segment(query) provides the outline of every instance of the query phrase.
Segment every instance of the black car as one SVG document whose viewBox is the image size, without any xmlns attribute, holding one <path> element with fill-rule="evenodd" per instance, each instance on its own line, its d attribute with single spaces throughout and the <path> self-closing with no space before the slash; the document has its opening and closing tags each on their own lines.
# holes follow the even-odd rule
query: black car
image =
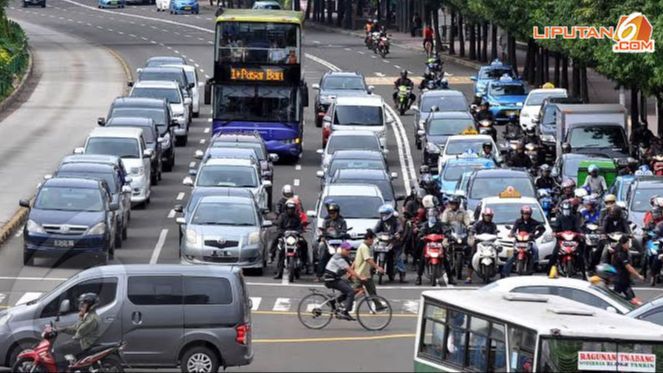
<svg viewBox="0 0 663 373">
<path fill-rule="evenodd" d="M 525 170 L 505 169 L 484 169 L 473 172 L 469 179 L 465 193 L 467 200 L 467 211 L 474 211 L 483 198 L 497 196 L 502 192 L 509 187 L 513 187 L 524 197 L 528 197 L 537 198 L 534 184 L 529 172 Z"/>
<path fill-rule="evenodd" d="M 337 170 L 352 169 L 372 169 L 381 170 L 389 174 L 394 179 L 399 175 L 395 172 L 389 173 L 389 166 L 385 160 L 384 155 L 380 152 L 368 150 L 340 150 L 333 153 L 329 165 L 322 170 L 317 171 L 316 175 L 321 179 L 321 189 L 334 174 Z"/>
<path fill-rule="evenodd" d="M 114 100 L 111 106 L 106 118 L 102 117 L 98 118 L 98 124 L 102 126 L 113 117 L 135 117 L 150 118 L 156 123 L 159 134 L 159 140 L 162 150 L 162 163 L 163 171 L 168 172 L 172 171 L 175 163 L 175 137 L 173 129 L 178 126 L 177 120 L 173 118 L 170 107 L 165 100 L 161 99 L 136 97 L 119 97 Z"/>
<path fill-rule="evenodd" d="M 23 0 L 23 7 L 25 8 L 29 6 L 39 6 L 43 8 L 47 7 L 46 6 L 46 0 Z"/>
<path fill-rule="evenodd" d="M 423 146 L 423 163 L 431 167 L 436 167 L 439 155 L 443 150 L 449 137 L 462 134 L 467 129 L 475 130 L 475 124 L 474 119 L 470 113 L 458 111 L 450 112 L 434 112 L 429 115 L 424 124 L 424 129 L 418 131 L 417 146 L 420 150 Z"/>
<path fill-rule="evenodd" d="M 533 123 L 538 124 L 535 126 L 536 130 L 536 134 L 540 141 L 540 144 L 547 155 L 554 157 L 556 150 L 556 104 L 583 104 L 581 99 L 573 97 L 548 97 L 542 102 L 538 117 L 533 118 Z"/>
<path fill-rule="evenodd" d="M 395 177 L 382 170 L 372 169 L 340 169 L 335 172 L 330 181 L 330 184 L 334 184 L 338 183 L 343 184 L 366 184 L 375 185 L 380 191 L 385 202 L 396 206 L 396 201 L 404 199 L 404 196 L 397 196 L 394 191 L 392 181 Z"/>
<path fill-rule="evenodd" d="M 114 256 L 116 229 L 114 213 L 119 207 L 118 203 L 112 201 L 104 181 L 86 178 L 52 178 L 41 184 L 35 198 L 34 205 L 30 206 L 30 201 L 24 199 L 19 202 L 20 206 L 30 209 L 23 233 L 24 241 L 23 259 L 25 265 L 33 265 L 35 257 L 48 257 L 57 259 L 56 264 L 66 257 L 74 255 L 83 255 L 92 257 L 95 262 L 104 265 Z"/>
<path fill-rule="evenodd" d="M 147 149 L 152 149 L 151 164 L 151 181 L 152 185 L 157 185 L 162 178 L 162 145 L 158 135 L 158 129 L 156 123 L 150 118 L 113 117 L 104 125 L 107 127 L 131 127 L 143 129 L 143 135 Z"/>
<path fill-rule="evenodd" d="M 315 112 L 315 123 L 316 127 L 322 127 L 322 119 L 334 99 L 340 96 L 362 96 L 373 93 L 373 86 L 367 86 L 363 75 L 357 72 L 327 72 L 322 77 L 319 84 L 315 84 L 311 87 L 319 92 L 316 96 L 314 108 Z"/>
</svg>

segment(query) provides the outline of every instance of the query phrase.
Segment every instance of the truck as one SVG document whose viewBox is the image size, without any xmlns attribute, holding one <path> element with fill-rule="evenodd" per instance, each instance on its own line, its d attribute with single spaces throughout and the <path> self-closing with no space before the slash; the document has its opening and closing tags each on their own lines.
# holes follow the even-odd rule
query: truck
<svg viewBox="0 0 663 373">
<path fill-rule="evenodd" d="M 624 106 L 620 104 L 555 104 L 556 150 L 557 155 L 562 154 L 563 143 L 569 145 L 572 153 L 602 154 L 615 160 L 619 166 L 626 166 L 631 153 L 631 149 L 628 141 L 627 112 Z"/>
</svg>

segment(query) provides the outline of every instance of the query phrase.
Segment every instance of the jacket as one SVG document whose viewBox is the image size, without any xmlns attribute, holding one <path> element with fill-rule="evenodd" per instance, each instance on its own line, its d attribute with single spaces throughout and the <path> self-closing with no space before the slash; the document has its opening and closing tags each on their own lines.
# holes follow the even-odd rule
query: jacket
<svg viewBox="0 0 663 373">
<path fill-rule="evenodd" d="M 592 177 L 590 174 L 585 180 L 583 187 L 589 186 L 591 193 L 600 194 L 607 190 L 607 185 L 604 177 L 600 175 L 596 177 Z"/>
<path fill-rule="evenodd" d="M 496 224 L 492 222 L 489 222 L 491 223 L 485 222 L 483 219 L 478 221 L 471 227 L 476 235 L 485 234 L 492 234 L 496 235 L 498 233 Z"/>
<path fill-rule="evenodd" d="M 476 115 L 476 120 L 479 121 L 486 120 L 493 121 L 495 120 L 494 116 L 490 110 L 480 110 Z"/>
<path fill-rule="evenodd" d="M 581 223 L 580 216 L 576 214 L 573 214 L 566 216 L 562 214 L 559 214 L 556 222 L 553 228 L 555 232 L 567 231 L 580 232 L 581 230 Z"/>
<path fill-rule="evenodd" d="M 387 221 L 380 220 L 375 227 L 374 230 L 375 234 L 382 233 L 387 233 L 393 236 L 400 235 L 403 231 L 403 227 L 401 223 L 397 217 L 393 216 L 386 220 Z"/>
<path fill-rule="evenodd" d="M 444 231 L 444 225 L 438 220 L 437 219 L 435 223 L 432 227 L 428 225 L 428 222 L 424 222 L 420 227 L 419 231 L 419 235 L 422 239 L 425 236 L 429 234 L 442 234 Z"/>
<path fill-rule="evenodd" d="M 469 227 L 471 223 L 471 219 L 468 213 L 464 209 L 460 208 L 456 211 L 452 211 L 449 207 L 443 211 L 440 221 L 444 224 L 450 224 L 454 222 L 458 222 L 462 224 L 466 227 Z"/>
<path fill-rule="evenodd" d="M 275 226 L 279 229 L 279 234 L 289 230 L 302 231 L 302 223 L 300 217 L 296 214 L 291 216 L 287 213 L 284 213 L 279 216 Z"/>
<path fill-rule="evenodd" d="M 511 230 L 510 234 L 513 235 L 520 231 L 524 231 L 534 235 L 535 239 L 545 232 L 545 228 L 542 223 L 536 220 L 531 218 L 526 221 L 522 218 L 518 218 L 515 222 Z"/>
<path fill-rule="evenodd" d="M 583 221 L 582 224 L 601 224 L 601 211 L 597 209 L 592 212 L 591 212 L 587 209 L 583 209 L 581 212 L 581 216 Z"/>
<path fill-rule="evenodd" d="M 338 235 L 347 233 L 347 224 L 343 217 L 339 215 L 335 221 L 329 217 L 325 218 L 323 222 L 322 230 L 324 235 L 329 231 L 336 231 Z"/>
<path fill-rule="evenodd" d="M 613 218 L 613 217 L 609 215 L 605 217 L 603 224 L 603 232 L 606 234 L 617 232 L 621 232 L 626 234 L 630 234 L 631 232 L 629 225 L 626 219 L 622 216 L 617 218 Z"/>
<path fill-rule="evenodd" d="M 62 329 L 61 331 L 66 334 L 73 335 L 73 339 L 79 341 L 82 350 L 86 350 L 94 345 L 99 336 L 99 331 L 101 324 L 101 320 L 95 310 L 90 310 L 73 326 Z"/>
<path fill-rule="evenodd" d="M 394 82 L 395 88 L 397 88 L 402 85 L 406 86 L 411 87 L 415 86 L 412 80 L 408 78 L 402 79 L 404 78 L 399 78 Z"/>
<path fill-rule="evenodd" d="M 281 197 L 277 203 L 276 202 L 275 211 L 276 215 L 279 216 L 284 212 L 285 212 L 285 204 L 289 198 Z"/>
<path fill-rule="evenodd" d="M 528 168 L 528 169 L 532 167 L 532 163 L 530 158 L 529 157 L 529 156 L 524 153 L 519 153 L 517 152 L 510 158 L 509 163 L 511 167 L 520 168 Z"/>
<path fill-rule="evenodd" d="M 541 176 L 536 179 L 535 183 L 535 187 L 538 189 L 553 189 L 556 185 L 554 178 Z"/>
</svg>

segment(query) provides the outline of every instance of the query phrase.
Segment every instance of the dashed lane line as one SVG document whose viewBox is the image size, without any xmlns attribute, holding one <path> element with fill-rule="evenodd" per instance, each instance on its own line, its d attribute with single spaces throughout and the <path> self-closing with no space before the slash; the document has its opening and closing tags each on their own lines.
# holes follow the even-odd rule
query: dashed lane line
<svg viewBox="0 0 663 373">
<path fill-rule="evenodd" d="M 178 199 L 178 201 L 183 199 L 185 195 L 185 193 L 184 192 L 180 192 L 180 194 L 179 192 L 176 198 L 177 201 Z"/>
<path fill-rule="evenodd" d="M 157 262 L 163 247 L 164 246 L 168 231 L 168 229 L 162 229 L 157 242 L 153 251 L 152 255 L 150 259 L 149 264 L 156 264 Z"/>
</svg>

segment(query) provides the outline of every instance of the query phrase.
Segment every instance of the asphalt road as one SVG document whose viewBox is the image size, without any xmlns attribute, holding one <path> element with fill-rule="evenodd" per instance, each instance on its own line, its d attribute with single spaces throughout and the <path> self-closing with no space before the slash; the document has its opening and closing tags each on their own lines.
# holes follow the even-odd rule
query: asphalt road
<svg viewBox="0 0 663 373">
<path fill-rule="evenodd" d="M 413 286 L 382 288 L 378 291 L 391 300 L 396 316 L 388 329 L 379 333 L 367 333 L 356 323 L 335 321 L 325 330 L 316 332 L 310 331 L 301 326 L 293 312 L 299 299 L 305 295 L 311 283 L 310 277 L 304 277 L 300 283 L 287 285 L 271 279 L 271 270 L 262 277 L 248 277 L 250 296 L 254 298 L 254 338 L 256 353 L 254 364 L 237 370 L 316 371 L 339 370 L 400 371 L 412 369 L 412 357 L 418 296 L 423 288 Z M 10 2 L 9 16 L 23 25 L 30 24 L 83 38 L 93 44 L 110 48 L 123 57 L 132 71 L 141 66 L 147 58 L 156 55 L 180 55 L 199 68 L 201 78 L 212 74 L 213 13 L 205 6 L 199 15 L 173 15 L 158 13 L 153 6 L 130 6 L 125 9 L 101 10 L 91 0 L 53 0 L 44 8 L 21 8 L 17 1 Z M 188 146 L 177 149 L 175 171 L 163 174 L 163 181 L 153 189 L 152 204 L 146 209 L 133 211 L 127 239 L 122 248 L 117 250 L 114 264 L 145 263 L 178 263 L 178 237 L 173 204 L 186 202 L 190 189 L 181 182 L 189 168 L 195 166 L 193 156 L 195 149 L 203 149 L 209 137 L 209 106 L 201 106 L 201 117 L 193 121 Z M 323 33 L 307 28 L 304 39 L 305 77 L 309 85 L 318 82 L 322 74 L 330 69 L 360 71 L 376 89 L 376 93 L 391 101 L 392 84 L 401 70 L 406 69 L 419 76 L 423 70 L 424 55 L 394 46 L 387 59 L 381 59 L 365 48 L 361 39 L 339 34 Z M 19 233 L 0 248 L 0 306 L 8 307 L 38 296 L 82 269 L 86 263 L 73 259 L 52 270 L 48 261 L 37 261 L 38 267 L 22 267 L 22 239 Z M 321 132 L 313 124 L 313 110 L 311 106 L 305 112 L 304 152 L 297 164 L 276 165 L 274 190 L 277 194 L 285 183 L 293 184 L 306 209 L 313 209 L 319 190 L 319 181 L 315 175 L 321 161 L 315 150 L 321 146 Z M 389 134 L 389 164 L 400 176 L 396 183 L 397 193 L 404 190 L 403 180 L 415 175 L 412 165 L 418 168 L 422 153 L 414 148 L 412 112 L 399 118 L 398 124 L 406 138 L 396 139 L 394 129 Z M 450 75 L 451 88 L 461 90 L 471 99 L 470 68 L 447 63 L 446 70 Z M 106 77 L 106 71 L 98 69 L 99 78 Z M 312 103 L 315 92 L 310 90 Z"/>
</svg>

